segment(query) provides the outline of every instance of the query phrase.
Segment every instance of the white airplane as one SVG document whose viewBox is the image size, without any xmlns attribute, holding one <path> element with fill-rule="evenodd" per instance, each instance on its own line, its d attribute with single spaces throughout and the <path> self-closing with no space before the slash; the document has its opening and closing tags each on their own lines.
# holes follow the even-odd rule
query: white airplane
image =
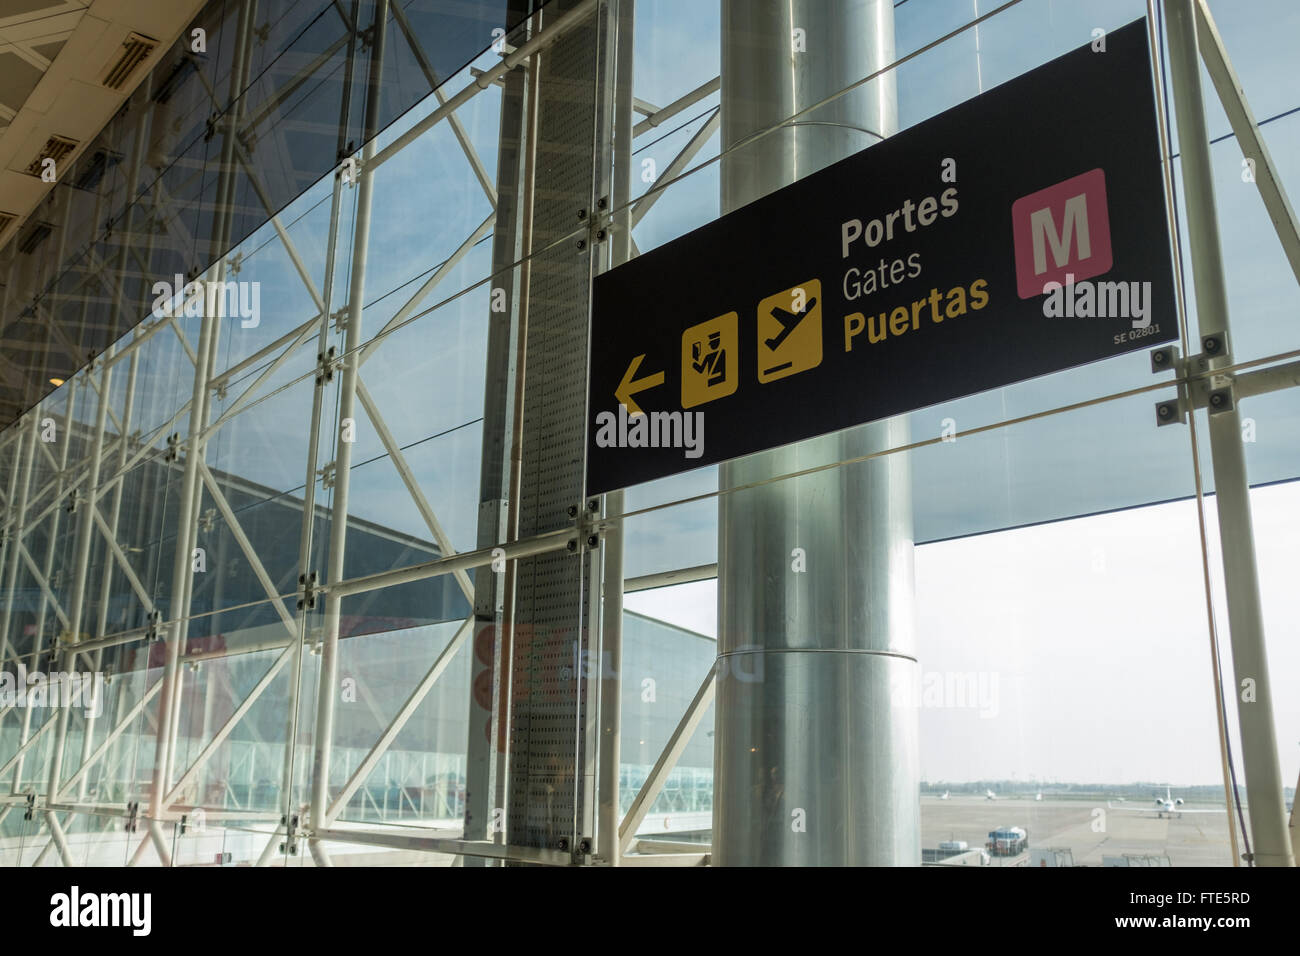
<svg viewBox="0 0 1300 956">
<path fill-rule="evenodd" d="M 996 800 L 997 798 L 993 791 L 986 789 L 985 795 L 987 800 Z"/>
<path fill-rule="evenodd" d="M 1180 816 L 1185 813 L 1226 813 L 1226 808 L 1211 808 L 1183 809 L 1184 798 L 1173 798 L 1170 787 L 1166 787 L 1166 794 L 1164 798 L 1155 797 L 1154 807 L 1149 808 L 1127 807 L 1116 807 L 1108 801 L 1108 807 L 1115 809 L 1125 809 L 1140 813 L 1157 813 L 1158 818 L 1163 818 L 1167 813 L 1172 817 L 1175 813 Z"/>
<path fill-rule="evenodd" d="M 949 800 L 950 796 L 949 791 L 945 790 L 939 798 L 941 800 Z"/>
<path fill-rule="evenodd" d="M 1034 799 L 1037 801 L 1041 802 L 1043 798 L 1042 792 L 1038 791 Z"/>
</svg>

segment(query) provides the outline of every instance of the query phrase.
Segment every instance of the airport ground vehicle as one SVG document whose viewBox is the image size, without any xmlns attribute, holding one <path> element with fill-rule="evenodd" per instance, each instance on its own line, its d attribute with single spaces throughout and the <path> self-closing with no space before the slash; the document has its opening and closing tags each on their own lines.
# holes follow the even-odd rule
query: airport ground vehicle
<svg viewBox="0 0 1300 956">
<path fill-rule="evenodd" d="M 1019 827 L 1000 827 L 989 832 L 986 847 L 989 853 L 994 856 L 1015 856 L 1025 851 L 1028 845 L 1027 831 Z"/>
</svg>

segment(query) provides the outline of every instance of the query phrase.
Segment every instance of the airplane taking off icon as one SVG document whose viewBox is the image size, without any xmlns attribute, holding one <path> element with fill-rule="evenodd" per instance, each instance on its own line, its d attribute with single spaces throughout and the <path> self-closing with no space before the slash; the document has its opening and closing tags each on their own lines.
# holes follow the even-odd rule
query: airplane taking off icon
<svg viewBox="0 0 1300 956">
<path fill-rule="evenodd" d="M 790 312 L 779 306 L 774 307 L 769 313 L 781 326 L 781 330 L 776 336 L 767 338 L 764 344 L 773 351 L 777 350 L 780 346 L 806 316 L 810 314 L 817 302 L 817 298 L 812 298 L 806 304 L 804 311 L 797 314 Z"/>
<path fill-rule="evenodd" d="M 1131 810 L 1138 813 L 1156 813 L 1158 818 L 1163 818 L 1167 813 L 1172 817 L 1176 814 L 1180 817 L 1185 813 L 1226 813 L 1226 808 L 1209 808 L 1183 809 L 1184 798 L 1172 798 L 1171 788 L 1167 787 L 1165 798 L 1156 797 L 1154 801 L 1154 807 L 1142 808 L 1127 806 L 1116 806 L 1108 801 L 1108 808 Z"/>
</svg>

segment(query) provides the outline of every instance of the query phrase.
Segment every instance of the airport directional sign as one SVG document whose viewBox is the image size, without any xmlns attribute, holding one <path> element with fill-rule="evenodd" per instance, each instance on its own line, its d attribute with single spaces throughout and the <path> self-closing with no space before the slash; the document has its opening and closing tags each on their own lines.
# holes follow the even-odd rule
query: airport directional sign
<svg viewBox="0 0 1300 956">
<path fill-rule="evenodd" d="M 605 273 L 594 283 L 587 439 L 587 492 L 597 494 L 1174 340 L 1178 335 L 1163 176 L 1145 20 L 1139 20 Z"/>
</svg>

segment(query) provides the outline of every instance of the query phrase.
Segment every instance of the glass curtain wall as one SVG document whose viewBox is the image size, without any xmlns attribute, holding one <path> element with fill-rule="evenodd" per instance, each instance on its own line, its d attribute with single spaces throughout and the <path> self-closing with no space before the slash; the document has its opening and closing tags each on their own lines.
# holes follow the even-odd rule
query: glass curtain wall
<svg viewBox="0 0 1300 956">
<path fill-rule="evenodd" d="M 0 703 L 0 865 L 471 864 L 500 857 L 564 864 L 593 836 L 592 855 L 708 852 L 713 824 L 719 502 L 761 491 L 723 489 L 712 466 L 586 502 L 580 482 L 586 339 L 592 277 L 720 217 L 720 7 L 681 0 L 554 0 L 537 11 L 501 6 L 501 34 L 479 22 L 472 61 L 439 33 L 440 5 L 373 0 L 292 28 L 275 79 L 253 55 L 229 59 L 275 94 L 230 114 L 258 131 L 251 165 L 216 156 L 202 138 L 136 199 L 131 242 L 100 250 L 68 283 L 100 282 L 119 329 L 93 359 L 0 435 L 2 666 L 7 674 L 88 674 L 89 704 Z M 922 851 L 984 846 L 990 829 L 1022 826 L 1034 847 L 1069 849 L 1075 864 L 1233 865 L 1248 823 L 1206 414 L 1157 428 L 1154 406 L 1175 392 L 1138 352 L 910 413 L 880 456 L 906 456 L 912 483 Z M 902 0 L 892 10 L 900 131 L 1145 15 L 1144 0 Z M 1226 118 L 1203 76 L 1237 369 L 1276 367 L 1300 356 L 1296 281 Z M 1269 665 L 1279 687 L 1300 667 L 1294 575 L 1300 519 L 1300 395 L 1283 387 L 1241 401 Z M 1300 28 L 1300 11 L 1279 0 L 1209 4 L 1283 183 L 1300 183 L 1300 87 L 1285 38 Z M 1199 351 L 1172 93 L 1161 74 L 1186 304 L 1183 355 Z M 191 271 L 196 256 L 155 262 L 186 231 L 216 238 L 202 283 L 158 296 L 151 285 Z M 1288 799 L 1300 768 L 1300 704 L 1279 693 L 1274 714 Z M 216 228 L 181 221 L 205 189 L 232 215 Z M 816 781 L 774 781 L 773 803 L 788 817 Z M 600 831 L 601 780 L 613 780 L 619 833 Z M 1167 792 L 1206 814 L 1136 814 Z M 620 658 L 602 609 L 622 593 Z M 263 49 L 259 16 L 244 16 L 246 51 Z M 136 261 L 128 295 L 112 292 L 124 260 Z M 102 308 L 66 291 L 60 309 Z M 92 201 L 112 204 L 108 176 Z"/>
</svg>

